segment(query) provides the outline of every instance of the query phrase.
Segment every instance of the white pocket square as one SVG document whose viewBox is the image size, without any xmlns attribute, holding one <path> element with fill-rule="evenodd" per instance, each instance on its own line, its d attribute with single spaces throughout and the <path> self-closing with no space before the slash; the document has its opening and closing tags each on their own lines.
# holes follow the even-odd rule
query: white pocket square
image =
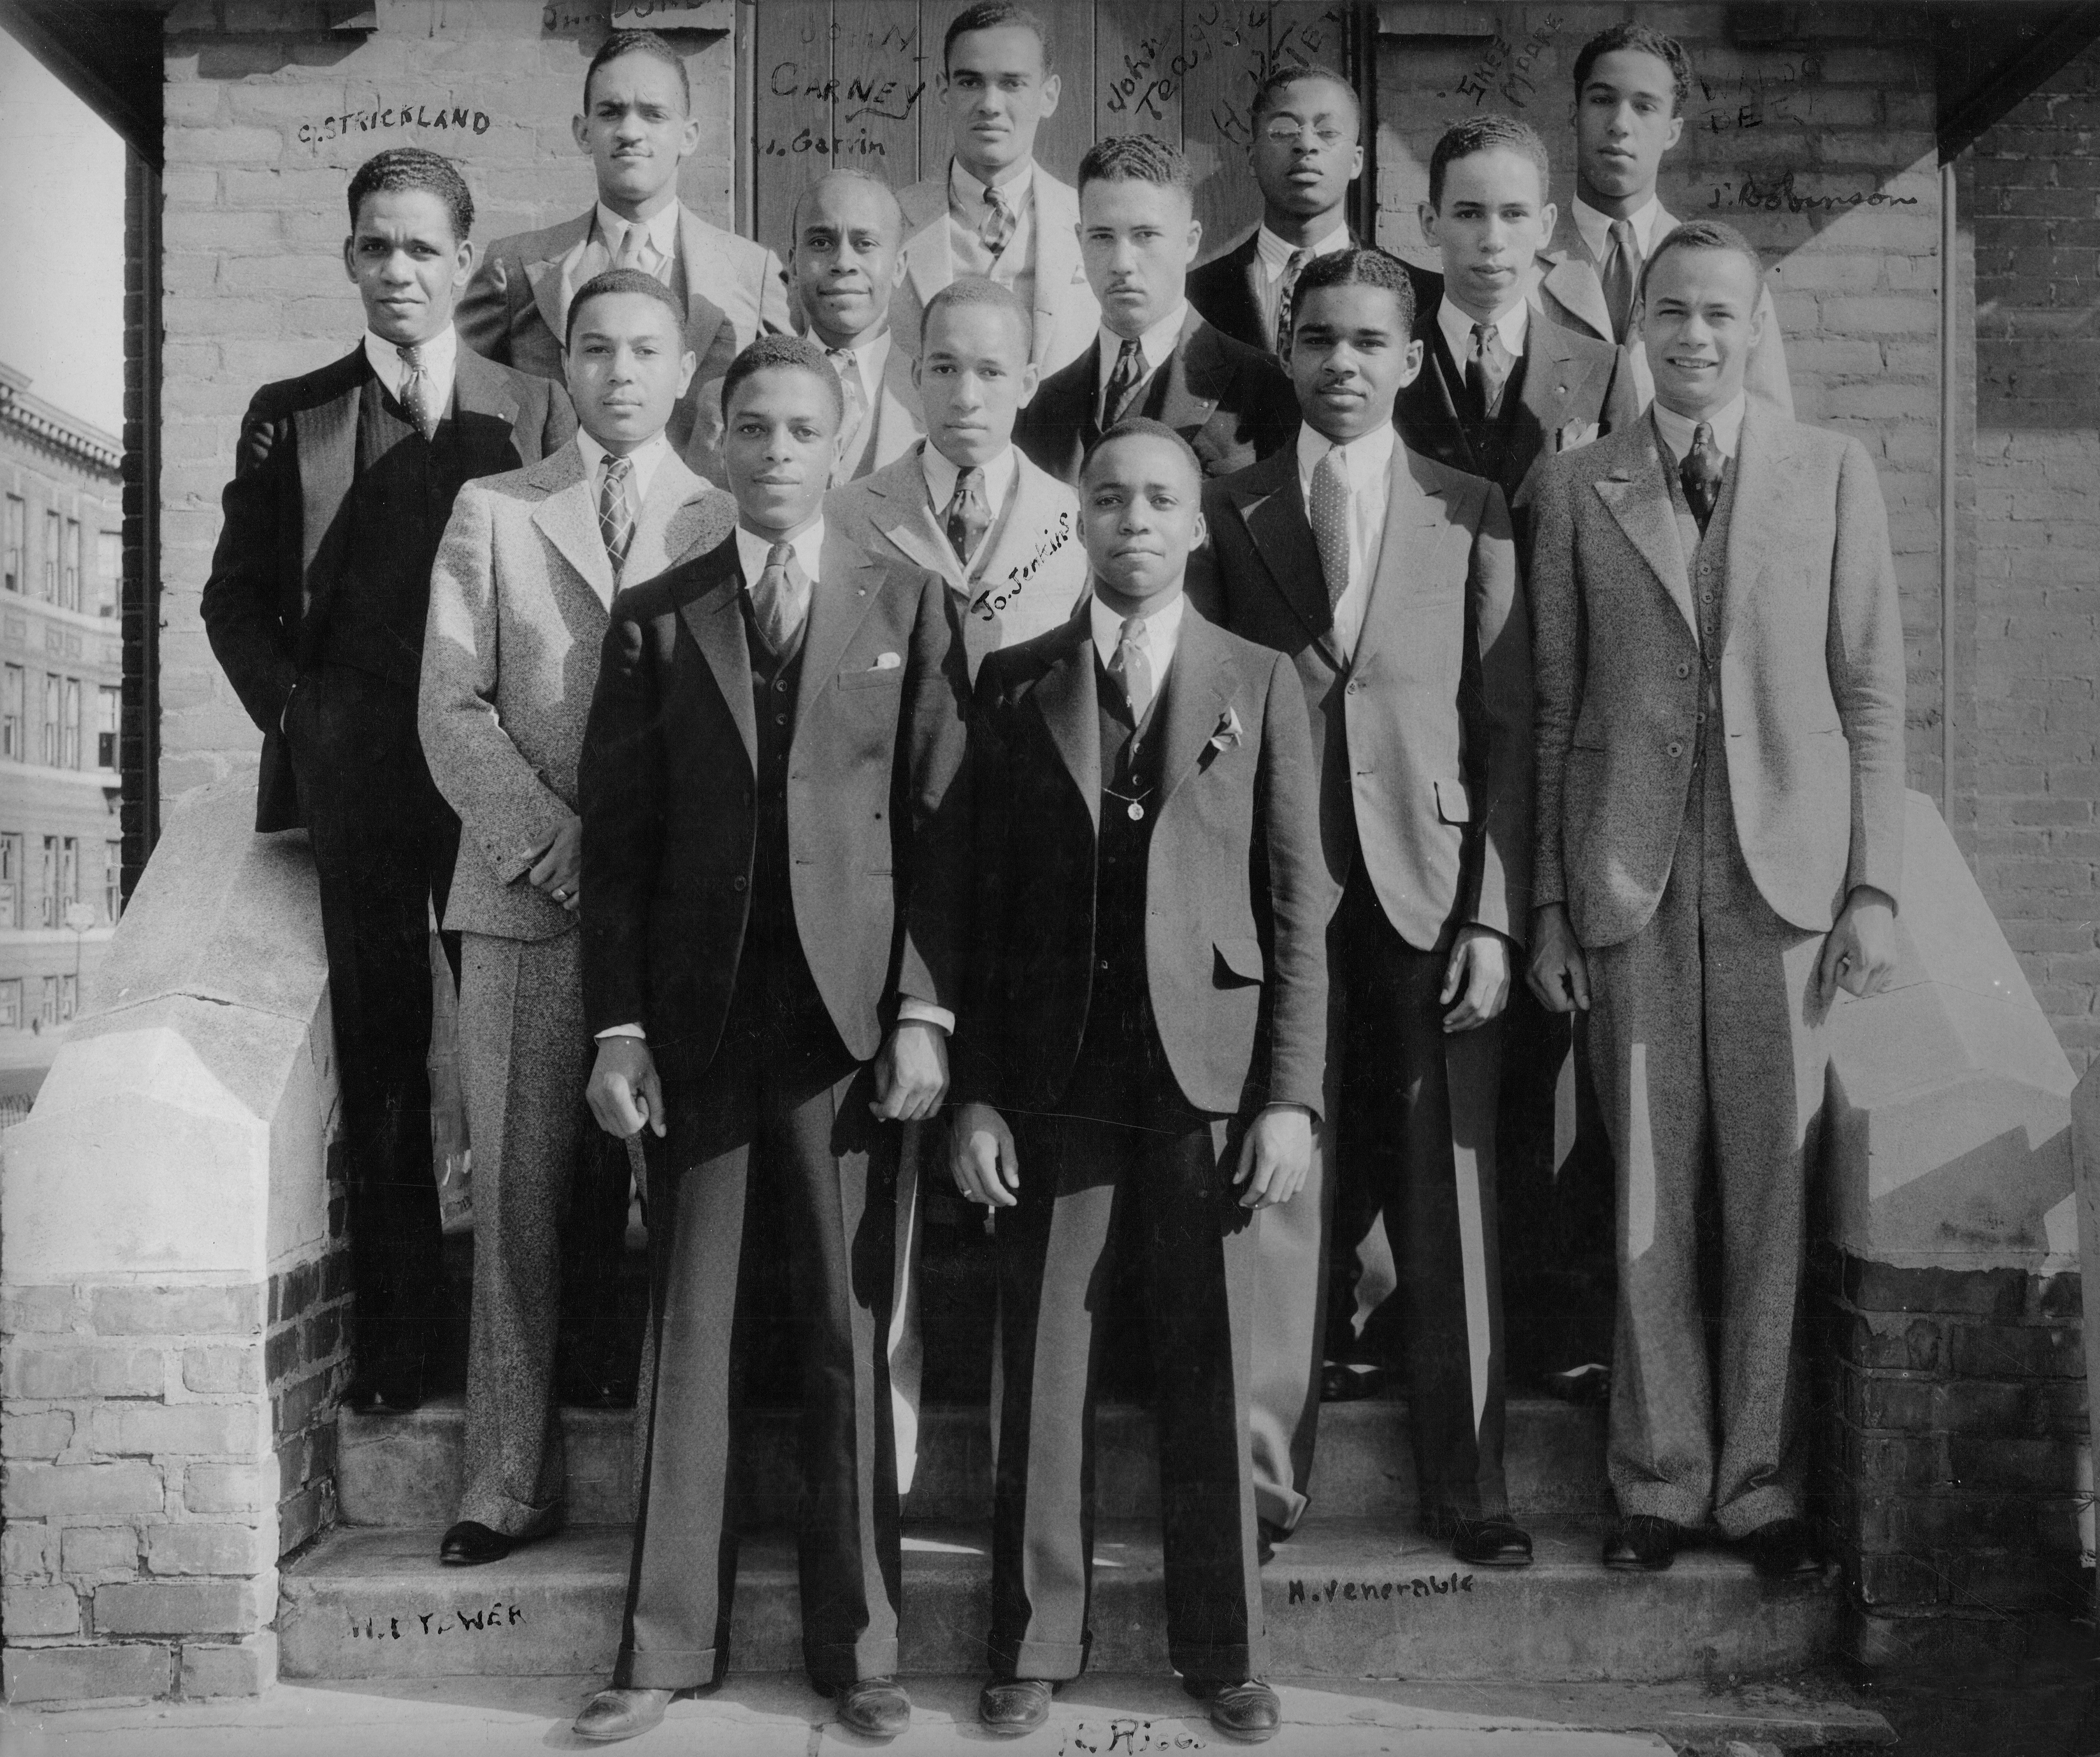
<svg viewBox="0 0 2100 1757">
<path fill-rule="evenodd" d="M 893 651 L 885 651 L 878 655 L 870 669 L 879 671 L 893 669 L 900 667 L 902 662 L 900 655 Z"/>
</svg>

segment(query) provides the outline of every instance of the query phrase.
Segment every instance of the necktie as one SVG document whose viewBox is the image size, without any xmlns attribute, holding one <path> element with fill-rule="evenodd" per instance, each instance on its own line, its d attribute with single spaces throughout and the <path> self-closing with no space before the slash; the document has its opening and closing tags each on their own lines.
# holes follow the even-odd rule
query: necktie
<svg viewBox="0 0 2100 1757">
<path fill-rule="evenodd" d="M 1291 327 L 1295 285 L 1311 253 L 1303 249 L 1294 249 L 1286 265 L 1278 290 L 1273 349 L 1279 359 L 1287 362 L 1290 357 Z"/>
<path fill-rule="evenodd" d="M 1604 267 L 1602 285 L 1616 342 L 1624 342 L 1629 330 L 1640 265 L 1638 248 L 1630 221 L 1617 219 L 1608 227 L 1612 248 Z"/>
<path fill-rule="evenodd" d="M 759 580 L 751 589 L 752 604 L 761 636 L 775 656 L 783 656 L 792 651 L 802 628 L 809 603 L 810 585 L 794 556 L 792 545 L 784 541 L 772 544 Z"/>
<path fill-rule="evenodd" d="M 1485 420 L 1494 417 L 1510 373 L 1511 359 L 1502 339 L 1498 329 L 1476 322 L 1471 330 L 1466 381 L 1477 416 Z"/>
<path fill-rule="evenodd" d="M 1351 558 L 1348 519 L 1348 493 L 1344 468 L 1337 448 L 1331 446 L 1316 466 L 1312 480 L 1311 521 L 1330 607 L 1339 603 L 1349 584 Z"/>
<path fill-rule="evenodd" d="M 1139 388 L 1143 375 L 1143 360 L 1140 341 L 1134 338 L 1123 340 L 1105 389 L 1101 426 L 1103 432 L 1116 425 L 1127 413 Z"/>
<path fill-rule="evenodd" d="M 1010 243 L 1017 228 L 1017 215 L 1004 192 L 996 187 L 987 187 L 985 197 L 988 211 L 979 228 L 979 238 L 995 263 Z"/>
<path fill-rule="evenodd" d="M 1701 422 L 1696 426 L 1692 448 L 1680 463 L 1680 482 L 1688 505 L 1695 516 L 1703 536 L 1718 499 L 1724 477 L 1725 460 L 1714 441 L 1711 424 Z"/>
<path fill-rule="evenodd" d="M 990 517 L 984 492 L 984 473 L 982 468 L 974 466 L 960 472 L 945 516 L 945 528 L 949 541 L 966 573 L 989 525 Z"/>
<path fill-rule="evenodd" d="M 434 439 L 439 423 L 439 412 L 430 377 L 422 363 L 421 345 L 397 346 L 397 352 L 404 367 L 398 400 L 426 441 Z"/>
<path fill-rule="evenodd" d="M 615 269 L 638 271 L 653 276 L 657 276 L 657 254 L 643 225 L 629 223 L 625 228 L 612 263 Z"/>
<path fill-rule="evenodd" d="M 844 409 L 831 481 L 835 488 L 851 480 L 860 449 L 860 430 L 866 417 L 867 404 L 854 354 L 851 349 L 835 348 L 825 351 L 839 376 Z"/>
<path fill-rule="evenodd" d="M 634 520 L 629 499 L 628 485 L 632 467 L 632 459 L 624 456 L 608 456 L 606 459 L 598 505 L 598 519 L 601 532 L 616 581 L 624 564 L 634 534 Z"/>
<path fill-rule="evenodd" d="M 1154 694 L 1154 685 L 1144 618 L 1131 616 L 1123 620 L 1118 642 L 1107 669 L 1123 686 L 1134 724 L 1141 725 Z"/>
</svg>

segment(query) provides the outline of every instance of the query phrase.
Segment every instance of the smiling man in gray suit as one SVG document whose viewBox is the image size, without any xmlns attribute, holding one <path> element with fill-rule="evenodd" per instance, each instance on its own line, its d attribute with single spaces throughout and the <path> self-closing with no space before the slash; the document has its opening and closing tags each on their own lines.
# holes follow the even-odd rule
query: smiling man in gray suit
<svg viewBox="0 0 2100 1757">
<path fill-rule="evenodd" d="M 624 1232 L 627 1183 L 624 1155 L 576 1178 L 592 1044 L 584 1022 L 577 916 L 581 853 L 576 768 L 614 593 L 720 541 L 735 524 L 735 502 L 687 470 L 671 450 L 663 427 L 695 370 L 676 300 L 653 276 L 618 270 L 589 282 L 571 305 L 568 385 L 583 426 L 576 436 L 538 463 L 463 488 L 434 569 L 418 716 L 433 778 L 463 823 L 462 845 L 444 925 L 463 934 L 461 1043 L 476 1159 L 474 1309 L 470 1352 L 465 1494 L 440 1557 L 456 1565 L 492 1561 L 559 1526 L 565 1472 L 552 1389 L 564 1231 Z"/>
<path fill-rule="evenodd" d="M 1641 329 L 1657 393 L 1650 419 L 1547 463 L 1538 485 L 1531 581 L 1538 649 L 1537 821 L 1532 985 L 1547 1007 L 1589 1009 L 1588 1049 L 1615 1160 L 1619 1296 L 1608 1465 L 1621 1517 L 1604 1552 L 1608 1568 L 1667 1568 L 1684 1529 L 1714 1521 L 1773 1577 L 1815 1572 L 1820 1561 L 1801 1510 L 1802 1462 L 1794 1342 L 1805 1250 L 1806 1182 L 1825 1088 L 1827 1013 L 1838 987 L 1865 996 L 1887 982 L 1902 857 L 1904 655 L 1886 514 L 1872 462 L 1858 441 L 1793 422 L 1745 391 L 1758 334 L 1762 267 L 1740 233 L 1696 222 L 1672 232 L 1646 264 Z M 1710 1384 L 1700 1306 L 1696 1207 L 1711 1151 L 1723 1234 L 1718 1387 Z"/>
</svg>

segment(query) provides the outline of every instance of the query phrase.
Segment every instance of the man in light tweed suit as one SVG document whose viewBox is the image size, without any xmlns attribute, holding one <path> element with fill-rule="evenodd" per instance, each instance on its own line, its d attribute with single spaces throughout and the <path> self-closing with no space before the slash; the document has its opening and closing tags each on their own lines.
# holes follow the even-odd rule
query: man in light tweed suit
<svg viewBox="0 0 2100 1757">
<path fill-rule="evenodd" d="M 461 492 L 433 572 L 418 722 L 431 773 L 465 828 L 445 926 L 464 934 L 459 1026 L 476 1168 L 474 1255 L 464 1497 L 440 1556 L 454 1565 L 491 1561 L 560 1525 L 565 1476 L 553 1384 L 563 1233 L 606 1204 L 572 1198 L 593 1044 L 584 1021 L 577 916 L 581 847 L 576 772 L 614 593 L 717 544 L 735 524 L 735 502 L 691 472 L 672 449 L 664 427 L 695 371 L 677 298 L 651 275 L 616 269 L 587 282 L 568 309 L 567 377 L 582 431 L 536 466 L 471 483 Z M 624 1225 L 625 1177 L 614 1176 L 611 1225 Z"/>
<path fill-rule="evenodd" d="M 1615 1162 L 1619 1293 L 1608 1464 L 1621 1516 L 1603 1558 L 1613 1569 L 1668 1567 L 1684 1528 L 1714 1523 L 1770 1577 L 1814 1572 L 1820 1563 L 1801 1510 L 1802 1455 L 1793 1347 L 1805 1247 L 1805 1190 L 1825 1087 L 1827 1014 L 1839 987 L 1864 997 L 1887 982 L 1902 856 L 1904 654 L 1885 511 L 1871 461 L 1857 441 L 1796 423 L 1744 389 L 1759 334 L 1762 271 L 1754 250 L 1729 227 L 1696 221 L 1659 242 L 1641 279 L 1642 334 L 1657 389 L 1651 418 L 1548 462 L 1538 493 L 1532 577 L 1537 673 L 1537 849 L 1531 982 L 1549 1008 L 1589 1008 L 1588 1048 Z M 1718 1386 L 1710 1385 L 1698 1293 L 1696 1207 L 1710 1145 L 1723 1233 Z"/>
</svg>

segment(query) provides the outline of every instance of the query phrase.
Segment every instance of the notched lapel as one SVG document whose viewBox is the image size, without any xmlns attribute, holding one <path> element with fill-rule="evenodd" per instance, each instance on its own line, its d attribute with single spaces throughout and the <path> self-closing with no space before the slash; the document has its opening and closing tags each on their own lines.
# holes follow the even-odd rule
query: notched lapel
<svg viewBox="0 0 2100 1757">
<path fill-rule="evenodd" d="M 822 692 L 838 670 L 848 646 L 880 595 L 889 576 L 885 567 L 855 548 L 827 541 L 819 563 L 823 577 L 812 585 L 796 699 L 795 737 L 798 744 Z"/>
<path fill-rule="evenodd" d="M 1739 604 L 1758 588 L 1758 577 L 1772 531 L 1780 523 L 1779 510 L 1795 501 L 1798 458 L 1785 428 L 1766 418 L 1759 404 L 1752 399 L 1745 413 L 1733 467 L 1738 472 L 1728 532 L 1726 557 L 1727 589 L 1723 598 L 1721 641 L 1724 649 Z M 1772 509 L 1773 516 L 1765 516 L 1759 509 Z"/>
<path fill-rule="evenodd" d="M 1224 364 L 1211 339 L 1214 331 L 1192 309 L 1179 342 L 1163 364 L 1157 419 L 1177 430 L 1202 427 L 1216 410 L 1223 392 Z"/>
<path fill-rule="evenodd" d="M 1282 597 L 1317 641 L 1330 661 L 1340 669 L 1342 662 L 1332 642 L 1333 613 L 1326 593 L 1323 569 L 1296 479 L 1296 452 L 1294 446 L 1277 455 L 1288 463 L 1280 481 L 1264 488 L 1234 492 L 1235 505 L 1258 554 Z"/>
<path fill-rule="evenodd" d="M 616 585 L 597 518 L 593 493 L 587 473 L 578 467 L 562 486 L 549 493 L 533 510 L 532 521 L 580 577 L 589 583 L 602 603 L 609 603 Z"/>
<path fill-rule="evenodd" d="M 757 773 L 757 731 L 749 655 L 739 600 L 743 584 L 732 538 L 725 572 L 712 584 L 679 605 L 679 613 L 704 658 L 739 731 L 753 777 Z"/>
<path fill-rule="evenodd" d="M 1186 606 L 1175 656 L 1168 673 L 1162 710 L 1161 811 L 1165 811 L 1183 781 L 1193 772 L 1238 682 L 1238 669 L 1212 628 L 1193 607 Z"/>
<path fill-rule="evenodd" d="M 1679 610 L 1694 639 L 1697 641 L 1697 622 L 1684 558 L 1666 482 L 1661 478 L 1661 465 L 1655 452 L 1652 422 L 1648 424 L 1651 436 L 1637 463 L 1622 466 L 1594 483 L 1596 492 Z"/>
<path fill-rule="evenodd" d="M 302 497 L 302 544 L 303 570 L 311 576 L 322 545 L 334 526 L 353 482 L 355 466 L 355 439 L 360 400 L 368 369 L 342 394 L 315 407 L 294 411 L 293 420 L 299 463 Z"/>
<path fill-rule="evenodd" d="M 1077 618 L 1077 627 L 1064 638 L 1065 651 L 1039 681 L 1029 695 L 1083 801 L 1094 829 L 1098 835 L 1101 780 L 1099 710 L 1091 625 Z"/>
</svg>

